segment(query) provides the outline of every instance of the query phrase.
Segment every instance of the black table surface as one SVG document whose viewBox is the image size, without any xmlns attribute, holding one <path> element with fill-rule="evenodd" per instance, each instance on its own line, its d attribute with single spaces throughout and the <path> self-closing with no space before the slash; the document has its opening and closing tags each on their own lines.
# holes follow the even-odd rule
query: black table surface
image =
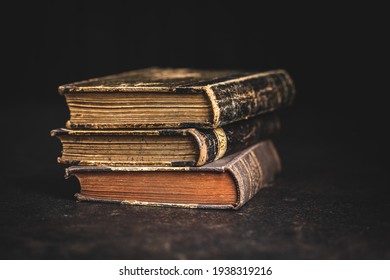
<svg viewBox="0 0 390 280">
<path fill-rule="evenodd" d="M 58 127 L 65 118 L 58 117 L 57 108 L 25 106 L 23 111 L 26 116 L 34 116 L 35 125 L 20 127 L 13 123 L 5 124 L 9 136 L 2 139 L 5 143 L 3 154 L 7 160 L 2 168 L 2 192 L 0 206 L 0 253 L 2 259 L 377 259 L 390 258 L 390 201 L 387 194 L 388 183 L 385 166 L 378 155 L 381 147 L 375 147 L 369 137 L 355 141 L 354 129 L 348 129 L 348 118 L 316 118 L 315 112 L 305 112 L 292 108 L 282 112 L 282 131 L 274 141 L 282 159 L 283 171 L 273 187 L 263 189 L 239 211 L 230 211 L 148 207 L 76 202 L 73 196 L 79 189 L 77 179 L 64 179 L 64 167 L 56 163 L 56 157 L 60 154 L 61 148 L 59 141 L 49 136 L 50 129 Z M 11 113 L 18 110 L 10 105 L 6 112 Z"/>
</svg>

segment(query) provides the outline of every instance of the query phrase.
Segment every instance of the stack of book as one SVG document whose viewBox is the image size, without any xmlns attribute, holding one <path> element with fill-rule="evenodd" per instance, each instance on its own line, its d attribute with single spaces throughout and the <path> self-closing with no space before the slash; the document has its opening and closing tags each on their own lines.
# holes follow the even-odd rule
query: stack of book
<svg viewBox="0 0 390 280">
<path fill-rule="evenodd" d="M 196 208 L 238 209 L 258 192 L 260 188 L 271 184 L 281 167 L 277 151 L 269 138 L 279 130 L 280 123 L 273 111 L 291 104 L 295 95 L 294 85 L 289 75 L 283 70 L 256 73 L 235 71 L 207 71 L 203 70 L 147 68 L 60 86 L 59 91 L 66 99 L 70 112 L 70 119 L 64 128 L 53 130 L 51 134 L 59 138 L 63 146 L 62 156 L 57 161 L 71 166 L 66 169 L 67 176 L 77 176 L 81 186 L 80 193 L 76 194 L 77 200 L 111 202 L 136 205 L 178 206 Z"/>
</svg>

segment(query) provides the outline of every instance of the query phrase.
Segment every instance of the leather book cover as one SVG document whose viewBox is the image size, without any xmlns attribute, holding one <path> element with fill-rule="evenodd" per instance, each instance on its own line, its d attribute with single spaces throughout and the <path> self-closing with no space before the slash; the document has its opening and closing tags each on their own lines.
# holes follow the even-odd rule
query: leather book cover
<svg viewBox="0 0 390 280">
<path fill-rule="evenodd" d="M 72 109 L 70 121 L 66 124 L 68 128 L 81 129 L 105 129 L 144 128 L 214 128 L 278 109 L 291 104 L 295 96 L 294 84 L 289 74 L 284 70 L 275 70 L 264 72 L 222 71 L 199 70 L 183 68 L 176 69 L 166 68 L 148 68 L 64 85 L 59 87 L 59 92 L 66 96 L 88 94 L 93 94 L 92 100 L 104 99 L 99 93 L 109 94 L 110 98 L 116 96 L 127 93 L 148 94 L 149 100 L 161 93 L 172 97 L 203 95 L 209 107 L 203 121 L 192 121 L 190 117 L 186 121 L 167 123 L 169 122 L 158 122 L 158 117 L 141 121 L 133 120 L 112 121 L 108 123 L 93 123 L 88 119 L 84 122 L 72 120 Z M 96 107 L 90 110 L 85 108 L 85 103 L 76 105 L 82 112 L 74 115 L 88 118 Z M 138 108 L 136 112 L 142 116 L 142 109 Z M 126 107 L 134 107 L 133 103 Z M 98 110 L 105 111 L 106 107 Z M 126 113 L 132 115 L 131 110 Z M 68 105 L 72 103 L 67 99 Z"/>
<path fill-rule="evenodd" d="M 237 194 L 237 201 L 232 204 L 205 204 L 165 203 L 142 201 L 136 201 L 109 199 L 96 199 L 82 194 L 83 186 L 81 186 L 81 193 L 76 194 L 76 198 L 81 201 L 111 202 L 134 205 L 159 206 L 169 206 L 191 208 L 230 209 L 239 209 L 257 193 L 261 188 L 272 185 L 276 175 L 281 171 L 281 163 L 277 152 L 272 142 L 268 140 L 256 144 L 242 151 L 226 157 L 222 159 L 200 167 L 141 167 L 139 166 L 127 167 L 89 166 L 72 166 L 66 169 L 66 177 L 83 173 L 101 173 L 108 172 L 112 173 L 119 172 L 151 172 L 150 176 L 153 177 L 153 172 L 183 172 L 183 177 L 189 172 L 228 173 L 233 178 Z M 183 184 L 183 188 L 187 187 Z"/>
<path fill-rule="evenodd" d="M 105 139 L 107 146 L 113 137 L 126 137 L 129 139 L 149 136 L 149 139 L 155 138 L 155 142 L 162 141 L 169 141 L 169 136 L 190 136 L 196 148 L 197 158 L 191 161 L 144 161 L 136 160 L 124 162 L 112 160 L 100 161 L 89 159 L 77 159 L 69 160 L 66 156 L 58 158 L 58 163 L 78 165 L 100 165 L 121 166 L 142 165 L 165 166 L 200 166 L 214 161 L 241 150 L 262 140 L 268 139 L 278 133 L 280 129 L 280 122 L 278 116 L 274 113 L 272 113 L 233 123 L 214 129 L 198 129 L 194 128 L 186 129 L 125 130 L 80 130 L 58 129 L 52 131 L 51 135 L 56 136 L 63 142 L 62 135 L 69 135 L 74 137 L 65 141 L 75 141 L 79 145 L 81 139 L 86 138 Z M 153 147 L 146 139 L 144 144 L 135 151 L 138 157 L 143 159 L 144 153 Z M 123 150 L 122 154 L 126 154 L 126 150 Z M 162 147 L 161 150 L 168 149 Z"/>
</svg>

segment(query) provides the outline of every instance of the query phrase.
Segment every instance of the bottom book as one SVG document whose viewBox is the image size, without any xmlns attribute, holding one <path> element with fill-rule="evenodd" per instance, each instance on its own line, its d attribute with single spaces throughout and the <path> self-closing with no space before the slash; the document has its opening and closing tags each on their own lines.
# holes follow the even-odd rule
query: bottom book
<svg viewBox="0 0 390 280">
<path fill-rule="evenodd" d="M 75 195 L 78 200 L 83 201 L 109 202 L 135 205 L 158 206 L 172 206 L 190 208 L 239 209 L 258 192 L 260 188 L 271 185 L 275 177 L 281 171 L 281 163 L 277 152 L 272 142 L 268 140 L 252 146 L 242 151 L 200 167 L 162 167 L 146 166 L 134 167 L 82 166 L 72 166 L 66 169 L 66 176 L 76 176 L 81 184 L 81 192 Z"/>
</svg>

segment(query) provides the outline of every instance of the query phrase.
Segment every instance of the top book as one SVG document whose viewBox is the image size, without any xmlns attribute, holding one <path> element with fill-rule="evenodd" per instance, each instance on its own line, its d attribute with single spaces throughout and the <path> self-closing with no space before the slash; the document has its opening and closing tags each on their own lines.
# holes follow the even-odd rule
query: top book
<svg viewBox="0 0 390 280">
<path fill-rule="evenodd" d="M 295 89 L 292 79 L 285 70 L 276 70 L 265 72 L 220 71 L 200 70 L 181 68 L 176 69 L 166 68 L 147 68 L 69 84 L 60 86 L 58 91 L 65 96 L 70 112 L 70 119 L 67 123 L 67 128 L 80 129 L 177 128 L 216 128 L 226 124 L 245 119 L 283 107 L 291 104 L 295 96 Z"/>
</svg>

